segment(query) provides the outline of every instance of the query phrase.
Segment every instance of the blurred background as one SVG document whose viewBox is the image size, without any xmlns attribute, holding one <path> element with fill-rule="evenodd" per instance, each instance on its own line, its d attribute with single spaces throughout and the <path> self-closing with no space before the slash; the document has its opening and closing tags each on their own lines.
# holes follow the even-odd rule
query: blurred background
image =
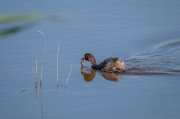
<svg viewBox="0 0 180 119">
<path fill-rule="evenodd" d="M 180 6 L 180 1 L 176 0 L 171 1 L 167 0 L 155 0 L 147 1 L 139 0 L 133 1 L 111 0 L 112 1 L 104 0 L 91 1 L 85 0 L 75 1 L 71 0 L 67 1 L 62 0 L 58 1 L 47 0 L 41 1 L 24 1 L 20 0 L 12 1 L 1 1 L 0 2 L 0 96 L 0 117 L 5 119 L 10 118 L 15 118 L 19 119 L 24 118 L 62 118 L 67 119 L 74 118 L 84 118 L 91 119 L 96 118 L 101 119 L 107 119 L 112 118 L 117 119 L 121 118 L 132 119 L 167 119 L 171 118 L 178 119 L 180 116 L 180 97 L 179 93 L 180 89 L 180 82 L 179 78 L 180 70 Z M 80 65 L 80 60 L 86 52 L 92 53 L 96 57 L 96 61 L 99 63 L 108 57 L 118 57 L 125 62 L 127 69 L 131 69 L 129 74 L 117 75 L 114 80 L 109 75 L 87 69 L 83 70 Z M 58 69 L 59 83 L 63 86 L 57 86 L 57 61 L 58 41 L 60 44 Z M 38 70 L 38 76 L 40 80 L 42 65 L 43 64 L 42 82 L 41 87 L 39 80 L 37 84 L 35 79 L 36 67 Z M 72 69 L 67 86 L 66 81 L 72 65 Z M 46 50 L 44 54 L 44 46 L 46 38 Z M 86 62 L 84 64 L 90 66 L 90 63 Z M 37 60 L 37 68 L 36 65 L 36 58 Z"/>
</svg>

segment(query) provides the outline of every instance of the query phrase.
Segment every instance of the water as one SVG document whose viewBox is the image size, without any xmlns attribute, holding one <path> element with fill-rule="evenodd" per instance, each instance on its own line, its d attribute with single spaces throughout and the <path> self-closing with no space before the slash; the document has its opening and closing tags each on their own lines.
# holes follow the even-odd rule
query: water
<svg viewBox="0 0 180 119">
<path fill-rule="evenodd" d="M 17 33 L 8 36 L 0 37 L 0 97 L 0 117 L 5 119 L 8 118 L 61 118 L 67 119 L 72 118 L 86 118 L 91 119 L 95 118 L 104 119 L 114 118 L 139 119 L 168 119 L 172 118 L 177 119 L 180 117 L 180 98 L 179 93 L 180 89 L 179 84 L 180 63 L 179 59 L 180 49 L 180 28 L 179 13 L 180 15 L 179 1 L 140 1 L 142 0 L 127 2 L 129 1 L 98 1 L 94 2 L 86 1 L 62 1 L 60 2 L 47 0 L 40 3 L 33 1 L 19 1 L 13 2 L 1 1 L 0 10 L 0 14 L 37 13 L 43 16 L 43 19 L 36 22 L 32 26 Z M 87 51 L 91 53 L 95 56 L 98 63 L 108 57 L 118 57 L 124 61 L 128 70 L 126 74 L 111 76 L 108 74 L 104 74 L 87 69 L 83 72 L 81 72 L 80 60 Z M 44 67 L 42 81 L 42 86 L 40 87 L 39 82 L 36 88 L 34 75 L 32 69 L 35 70 L 36 60 L 38 60 L 39 78 L 40 76 L 42 59 L 44 44 L 44 36 L 35 30 L 41 30 L 46 36 L 47 45 L 44 62 Z M 63 85 L 57 88 L 56 67 L 56 59 L 58 43 L 60 40 L 59 69 L 59 81 L 61 85 L 63 77 Z M 22 22 L 1 24 L 0 30 L 7 26 L 21 24 Z M 72 70 L 67 87 L 65 85 L 70 69 L 72 64 Z M 90 65 L 87 61 L 85 65 Z M 58 18 L 62 15 L 62 19 Z M 88 75 L 89 71 L 92 75 Z"/>
</svg>

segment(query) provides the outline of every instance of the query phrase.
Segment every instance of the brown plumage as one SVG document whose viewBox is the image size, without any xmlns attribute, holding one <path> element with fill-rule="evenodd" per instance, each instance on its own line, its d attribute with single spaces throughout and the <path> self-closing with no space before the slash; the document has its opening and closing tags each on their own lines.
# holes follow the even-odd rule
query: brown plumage
<svg viewBox="0 0 180 119">
<path fill-rule="evenodd" d="M 125 72 L 125 69 L 124 62 L 118 59 L 118 57 L 114 57 L 108 58 L 103 61 L 98 65 L 96 63 L 95 57 L 90 53 L 86 53 L 82 59 L 85 60 L 90 61 L 92 64 L 92 68 L 98 70 L 105 72 L 116 72 L 118 73 Z"/>
</svg>

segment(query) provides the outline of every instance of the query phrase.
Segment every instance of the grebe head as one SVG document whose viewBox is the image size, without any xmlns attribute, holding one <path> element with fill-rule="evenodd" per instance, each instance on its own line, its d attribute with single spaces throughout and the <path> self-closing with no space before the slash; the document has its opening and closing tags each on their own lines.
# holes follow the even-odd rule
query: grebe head
<svg viewBox="0 0 180 119">
<path fill-rule="evenodd" d="M 86 53 L 82 59 L 85 60 L 89 61 L 93 64 L 91 65 L 96 65 L 96 61 L 94 56 L 90 53 Z"/>
</svg>

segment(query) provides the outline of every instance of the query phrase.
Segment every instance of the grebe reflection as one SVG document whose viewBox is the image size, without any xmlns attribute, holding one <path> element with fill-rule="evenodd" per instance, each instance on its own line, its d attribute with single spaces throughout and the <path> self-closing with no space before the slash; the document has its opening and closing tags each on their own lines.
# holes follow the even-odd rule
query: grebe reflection
<svg viewBox="0 0 180 119">
<path fill-rule="evenodd" d="M 84 65 L 83 62 L 85 60 L 81 60 L 81 73 L 85 81 L 90 82 L 93 80 L 96 74 L 96 70 L 90 67 Z M 118 82 L 118 79 L 123 78 L 124 73 L 113 73 L 105 72 L 97 71 L 98 73 L 102 75 L 102 77 L 106 79 L 107 80 L 111 81 Z"/>
</svg>

